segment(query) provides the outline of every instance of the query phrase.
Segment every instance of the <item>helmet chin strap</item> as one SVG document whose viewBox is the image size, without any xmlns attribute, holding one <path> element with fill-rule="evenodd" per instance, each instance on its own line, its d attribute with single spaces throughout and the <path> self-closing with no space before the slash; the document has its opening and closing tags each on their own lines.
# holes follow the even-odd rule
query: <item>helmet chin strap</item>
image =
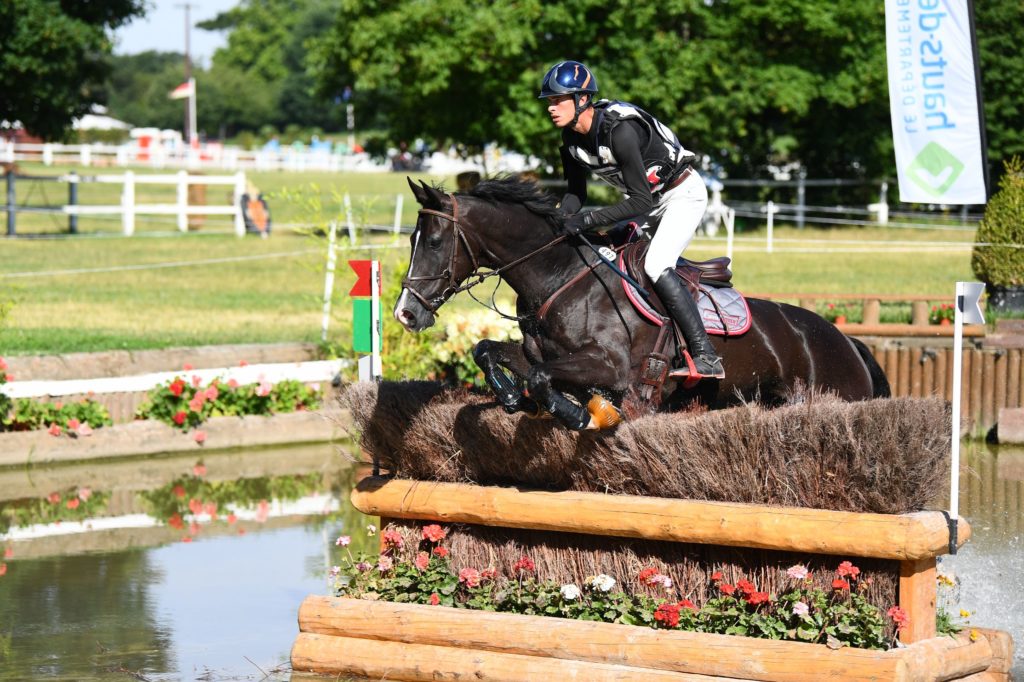
<svg viewBox="0 0 1024 682">
<path fill-rule="evenodd" d="M 575 114 L 568 127 L 574 130 L 580 116 L 591 104 L 592 97 L 586 93 L 580 93 L 574 93 Z M 581 105 L 580 101 L 585 94 L 587 96 L 587 100 L 586 104 Z"/>
</svg>

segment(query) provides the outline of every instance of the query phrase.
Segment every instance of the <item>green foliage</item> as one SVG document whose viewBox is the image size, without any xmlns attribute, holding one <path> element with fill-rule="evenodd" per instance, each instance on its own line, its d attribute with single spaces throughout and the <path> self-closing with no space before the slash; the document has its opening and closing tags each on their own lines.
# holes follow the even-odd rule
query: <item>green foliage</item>
<svg viewBox="0 0 1024 682">
<path fill-rule="evenodd" d="M 89 428 L 99 428 L 113 424 L 108 409 L 93 399 L 87 398 L 68 403 L 60 402 L 39 401 L 27 398 L 20 398 L 13 401 L 13 409 L 8 416 L 0 419 L 0 431 L 5 430 L 17 431 L 42 429 L 56 425 L 63 431 L 70 433 L 77 433 L 83 424 Z"/>
<path fill-rule="evenodd" d="M 1005 172 L 1000 183 L 1000 190 L 988 201 L 984 216 L 977 230 L 976 239 L 979 245 L 974 248 L 971 264 L 977 278 L 990 286 L 1006 287 L 1024 285 L 1024 161 L 1019 157 L 1014 157 L 1005 163 Z"/>
<path fill-rule="evenodd" d="M 240 385 L 232 379 L 225 383 L 216 378 L 203 388 L 197 376 L 189 383 L 180 377 L 176 377 L 172 380 L 151 390 L 135 414 L 138 419 L 154 419 L 185 430 L 195 427 L 212 417 L 227 416 L 266 415 L 316 409 L 320 406 L 320 391 L 295 380 L 284 380 L 272 385 L 268 382 Z"/>
<path fill-rule="evenodd" d="M 12 406 L 12 400 L 4 393 L 0 391 L 0 430 L 2 430 L 9 418 L 9 413 Z M 8 366 L 2 357 L 0 357 L 0 387 L 7 383 L 9 375 L 7 372 Z"/>
<path fill-rule="evenodd" d="M 137 126 L 180 129 L 183 118 L 183 101 L 168 99 L 168 93 L 183 82 L 183 57 L 180 53 L 149 51 L 136 54 L 115 56 L 111 61 L 112 70 L 107 83 L 109 114 Z"/>
<path fill-rule="evenodd" d="M 0 5 L 0 93 L 0 119 L 11 121 L 20 120 L 26 129 L 46 139 L 62 139 L 73 118 L 87 114 L 92 104 L 103 100 L 103 81 L 109 72 L 108 58 L 113 45 L 107 32 L 144 13 L 144 0 L 108 0 L 104 2 L 61 2 L 57 0 L 5 0 Z"/>
</svg>

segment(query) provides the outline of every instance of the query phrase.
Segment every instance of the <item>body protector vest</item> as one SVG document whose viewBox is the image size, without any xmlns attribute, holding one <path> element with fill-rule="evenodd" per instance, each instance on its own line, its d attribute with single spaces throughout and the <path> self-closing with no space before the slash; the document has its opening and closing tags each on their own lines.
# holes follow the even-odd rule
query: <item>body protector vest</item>
<svg viewBox="0 0 1024 682">
<path fill-rule="evenodd" d="M 639 122 L 646 135 L 646 148 L 641 150 L 644 167 L 652 194 L 659 192 L 676 179 L 687 169 L 696 158 L 694 154 L 683 147 L 673 132 L 648 113 L 632 104 L 619 101 L 601 100 L 593 104 L 595 110 L 604 112 L 597 133 L 597 157 L 576 144 L 567 144 L 568 152 L 579 164 L 595 173 L 608 183 L 625 193 L 626 188 L 618 161 L 614 158 L 610 142 L 612 130 L 625 119 Z"/>
</svg>

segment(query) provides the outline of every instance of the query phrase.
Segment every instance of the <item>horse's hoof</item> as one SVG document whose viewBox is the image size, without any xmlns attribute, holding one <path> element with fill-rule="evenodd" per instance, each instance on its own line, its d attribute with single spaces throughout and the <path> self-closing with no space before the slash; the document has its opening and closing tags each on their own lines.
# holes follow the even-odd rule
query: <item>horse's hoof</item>
<svg viewBox="0 0 1024 682">
<path fill-rule="evenodd" d="M 612 428 L 617 425 L 623 420 L 620 411 L 607 399 L 599 394 L 594 394 L 587 405 L 588 412 L 590 413 L 590 421 L 585 430 L 600 430 Z"/>
</svg>

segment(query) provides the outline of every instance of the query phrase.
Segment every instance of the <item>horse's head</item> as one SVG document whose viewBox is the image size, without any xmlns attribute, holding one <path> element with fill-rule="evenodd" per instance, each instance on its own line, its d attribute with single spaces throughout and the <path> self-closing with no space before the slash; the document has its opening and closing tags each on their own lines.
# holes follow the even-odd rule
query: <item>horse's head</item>
<svg viewBox="0 0 1024 682">
<path fill-rule="evenodd" d="M 411 237 L 411 253 L 408 273 L 403 282 L 403 289 L 394 309 L 394 316 L 407 330 L 419 332 L 433 325 L 436 311 L 457 289 L 459 284 L 477 269 L 477 256 L 462 229 L 459 203 L 453 194 L 445 194 L 423 183 L 416 185 L 409 179 L 410 187 L 421 207 L 414 232 Z"/>
</svg>

